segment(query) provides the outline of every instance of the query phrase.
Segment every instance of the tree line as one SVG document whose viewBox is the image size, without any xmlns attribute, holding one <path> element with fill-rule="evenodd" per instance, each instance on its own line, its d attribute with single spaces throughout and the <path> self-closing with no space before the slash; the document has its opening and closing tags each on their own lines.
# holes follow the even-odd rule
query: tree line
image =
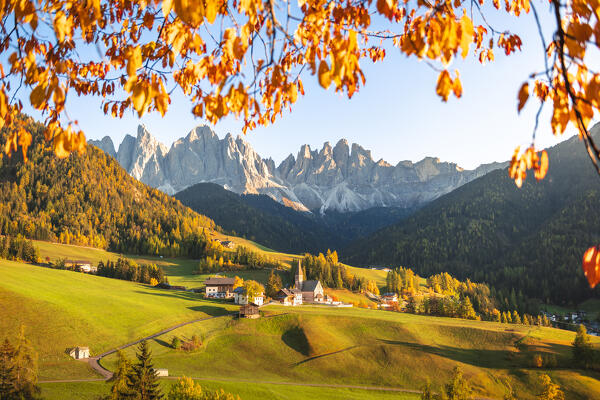
<svg viewBox="0 0 600 400">
<path fill-rule="evenodd" d="M 227 251 L 218 241 L 213 241 L 211 246 L 206 249 L 207 255 L 198 262 L 198 273 L 202 274 L 226 271 L 230 271 L 250 269 L 277 268 L 281 266 L 279 262 L 273 258 L 244 246 L 237 245 L 235 251 Z"/>
<path fill-rule="evenodd" d="M 39 250 L 34 245 L 32 240 L 28 240 L 19 234 L 15 237 L 9 236 L 0 236 L 0 258 L 4 259 L 22 261 L 34 263 L 40 262 Z"/>
<path fill-rule="evenodd" d="M 329 288 L 340 289 L 345 288 L 352 291 L 358 291 L 362 292 L 368 290 L 369 287 L 373 288 L 373 284 L 369 285 L 369 281 L 363 277 L 357 277 L 350 273 L 347 267 L 339 262 L 337 251 L 327 250 L 326 254 L 320 253 L 316 256 L 308 253 L 306 253 L 301 261 L 301 267 L 303 270 L 303 275 L 306 280 L 319 280 L 324 287 Z M 294 282 L 294 277 L 297 271 L 297 267 L 291 269 L 291 281 Z"/>
<path fill-rule="evenodd" d="M 118 257 L 117 261 L 111 261 L 109 260 L 105 262 L 100 261 L 97 266 L 97 270 L 96 275 L 111 278 L 124 280 L 154 285 L 165 282 L 167 279 L 162 268 L 154 264 L 138 264 L 130 259 Z"/>
</svg>

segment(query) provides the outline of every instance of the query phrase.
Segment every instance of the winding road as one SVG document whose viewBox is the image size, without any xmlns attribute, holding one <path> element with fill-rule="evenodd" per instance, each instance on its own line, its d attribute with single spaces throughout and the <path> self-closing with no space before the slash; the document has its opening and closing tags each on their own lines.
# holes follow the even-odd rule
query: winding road
<svg viewBox="0 0 600 400">
<path fill-rule="evenodd" d="M 104 378 L 71 379 L 38 381 L 38 383 L 66 383 L 89 382 L 102 382 L 111 379 L 114 374 L 105 368 L 99 363 L 101 359 L 118 351 L 140 343 L 143 341 L 153 339 L 174 330 L 184 326 L 203 321 L 231 316 L 236 313 L 231 313 L 218 316 L 214 316 L 192 320 L 187 322 L 181 323 L 153 334 L 123 345 L 88 359 L 88 364 L 92 369 L 100 374 Z M 317 383 L 290 382 L 272 381 L 248 380 L 229 378 L 220 378 L 190 377 L 195 380 L 217 382 L 234 382 L 254 384 L 280 385 L 289 386 L 314 387 L 346 389 L 353 389 L 373 391 L 394 392 L 402 393 L 421 394 L 420 390 L 393 387 L 353 385 Z M 492 398 L 477 397 L 472 400 L 496 400 Z M 176 380 L 181 377 L 174 376 L 160 378 L 163 379 Z M 331 353 L 332 355 L 340 351 Z"/>
</svg>

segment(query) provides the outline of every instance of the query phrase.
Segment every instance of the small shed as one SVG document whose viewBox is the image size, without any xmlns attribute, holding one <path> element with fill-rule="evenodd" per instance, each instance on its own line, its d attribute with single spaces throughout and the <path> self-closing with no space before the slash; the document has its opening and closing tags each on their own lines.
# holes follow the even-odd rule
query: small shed
<svg viewBox="0 0 600 400">
<path fill-rule="evenodd" d="M 259 306 L 253 303 L 247 303 L 249 304 L 245 304 L 240 307 L 239 316 L 241 318 L 258 318 L 260 317 L 259 310 Z"/>
<path fill-rule="evenodd" d="M 79 346 L 74 348 L 70 351 L 69 355 L 75 359 L 86 359 L 90 357 L 90 354 L 89 347 L 81 347 Z"/>
<path fill-rule="evenodd" d="M 168 369 L 162 368 L 158 368 L 160 369 L 155 369 L 155 373 L 157 377 L 167 377 L 169 376 Z"/>
</svg>

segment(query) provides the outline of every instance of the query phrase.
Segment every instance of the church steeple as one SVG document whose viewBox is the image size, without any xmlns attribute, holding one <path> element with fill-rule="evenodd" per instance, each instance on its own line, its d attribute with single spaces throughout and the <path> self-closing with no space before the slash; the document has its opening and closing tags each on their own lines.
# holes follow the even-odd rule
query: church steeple
<svg viewBox="0 0 600 400">
<path fill-rule="evenodd" d="M 302 261 L 298 260 L 298 266 L 297 271 L 295 277 L 295 285 L 297 289 L 302 290 L 303 280 L 303 274 L 302 269 L 301 262 Z"/>
</svg>

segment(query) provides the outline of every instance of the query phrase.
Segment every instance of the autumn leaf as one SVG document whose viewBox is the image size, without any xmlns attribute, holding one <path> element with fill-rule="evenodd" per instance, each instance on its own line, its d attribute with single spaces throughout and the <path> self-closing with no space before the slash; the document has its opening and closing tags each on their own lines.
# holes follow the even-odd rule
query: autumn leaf
<svg viewBox="0 0 600 400">
<path fill-rule="evenodd" d="M 536 168 L 534 172 L 535 177 L 538 181 L 543 179 L 546 175 L 548 169 L 549 163 L 549 159 L 546 150 L 542 151 Z"/>
<path fill-rule="evenodd" d="M 594 288 L 600 281 L 600 246 L 595 246 L 587 249 L 583 256 L 583 260 L 582 265 L 584 273 L 586 277 L 591 288 Z"/>
<path fill-rule="evenodd" d="M 127 72 L 130 77 L 135 76 L 137 72 L 138 68 L 140 68 L 142 64 L 142 57 L 141 48 L 138 46 L 128 50 L 126 54 L 127 60 Z"/>
<path fill-rule="evenodd" d="M 451 90 L 453 90 L 453 83 L 450 75 L 447 70 L 443 70 L 440 74 L 438 78 L 436 90 L 437 94 L 442 97 L 443 101 L 447 101 Z"/>
<path fill-rule="evenodd" d="M 522 110 L 526 103 L 529 97 L 529 87 L 527 82 L 525 82 L 521 87 L 518 94 L 518 102 L 519 100 L 518 107 L 518 113 Z"/>
<path fill-rule="evenodd" d="M 318 76 L 319 82 L 322 87 L 326 89 L 330 86 L 331 82 L 331 75 L 329 67 L 323 59 L 320 63 L 318 71 Z"/>
</svg>

